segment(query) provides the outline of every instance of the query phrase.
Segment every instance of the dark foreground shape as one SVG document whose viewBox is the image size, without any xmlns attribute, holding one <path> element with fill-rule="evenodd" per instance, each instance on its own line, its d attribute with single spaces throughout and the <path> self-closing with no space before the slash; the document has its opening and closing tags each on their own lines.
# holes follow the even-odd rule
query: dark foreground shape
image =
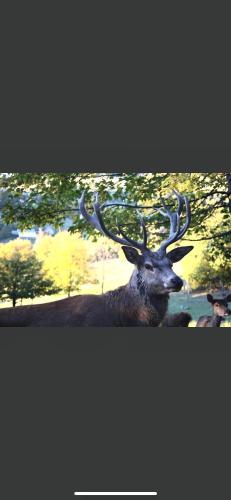
<svg viewBox="0 0 231 500">
<path fill-rule="evenodd" d="M 138 292 L 130 294 L 129 287 L 121 287 L 118 289 L 100 296 L 92 295 L 86 295 L 73 297 L 46 304 L 27 306 L 21 306 L 17 308 L 8 308 L 0 310 L 0 327 L 13 326 L 25 327 L 30 326 L 40 327 L 45 326 L 65 326 L 69 327 L 88 326 L 104 327 L 109 326 L 152 326 L 156 327 L 163 318 L 167 310 L 169 295 L 165 294 L 160 296 L 156 295 L 141 297 Z M 146 306 L 144 300 L 148 301 Z"/>
<path fill-rule="evenodd" d="M 196 326 L 197 327 L 220 327 L 222 321 L 224 317 L 231 315 L 231 311 L 228 306 L 228 302 L 231 302 L 231 294 L 228 294 L 226 297 L 222 298 L 215 298 L 210 294 L 208 294 L 207 297 L 208 302 L 212 304 L 213 310 L 213 315 L 209 316 L 210 315 L 201 316 L 198 320 Z"/>
<path fill-rule="evenodd" d="M 94 326 L 98 327 L 111 326 L 150 326 L 157 327 L 163 320 L 167 313 L 169 296 L 169 292 L 178 292 L 183 286 L 183 280 L 176 275 L 172 268 L 174 263 L 179 261 L 192 250 L 193 246 L 179 247 L 167 252 L 167 246 L 181 239 L 187 230 L 191 219 L 188 199 L 176 193 L 178 204 L 177 211 L 172 213 L 162 200 L 163 208 L 160 213 L 170 220 L 170 229 L 168 238 L 162 242 L 159 249 L 153 253 L 147 246 L 147 231 L 143 220 L 140 222 L 143 234 L 143 241 L 139 242 L 127 237 L 121 228 L 118 228 L 119 236 L 106 229 L 102 216 L 101 210 L 114 202 L 111 202 L 100 206 L 97 196 L 93 206 L 94 210 L 92 215 L 86 210 L 84 194 L 81 198 L 79 206 L 82 216 L 95 228 L 121 245 L 127 260 L 136 266 L 128 284 L 108 293 L 99 296 L 93 295 L 82 295 L 46 304 L 4 309 L 0 310 L 0 327 L 7 326 L 65 326 L 69 327 L 82 326 Z M 184 205 L 186 209 L 186 220 L 181 228 L 180 224 L 181 216 Z"/>
<path fill-rule="evenodd" d="M 192 319 L 192 317 L 189 313 L 185 312 L 180 312 L 182 313 L 179 313 L 171 315 L 167 315 L 167 316 L 162 322 L 160 326 L 171 327 L 188 327 L 189 324 Z"/>
</svg>

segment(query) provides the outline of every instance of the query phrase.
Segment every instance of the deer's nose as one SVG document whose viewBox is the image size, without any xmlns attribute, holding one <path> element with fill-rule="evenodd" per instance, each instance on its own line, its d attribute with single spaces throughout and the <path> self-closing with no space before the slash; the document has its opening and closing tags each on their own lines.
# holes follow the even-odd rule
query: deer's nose
<svg viewBox="0 0 231 500">
<path fill-rule="evenodd" d="M 177 277 L 172 278 L 171 281 L 171 285 L 175 287 L 174 288 L 181 290 L 179 289 L 181 289 L 183 285 L 183 281 L 180 279 L 182 278 L 180 278 L 176 276 Z"/>
</svg>

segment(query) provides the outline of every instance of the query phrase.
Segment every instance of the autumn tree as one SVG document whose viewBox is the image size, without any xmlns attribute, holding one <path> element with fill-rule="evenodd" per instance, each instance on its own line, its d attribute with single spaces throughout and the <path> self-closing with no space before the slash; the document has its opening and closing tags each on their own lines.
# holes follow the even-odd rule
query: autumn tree
<svg viewBox="0 0 231 500">
<path fill-rule="evenodd" d="M 90 262 L 96 262 L 104 260 L 110 260 L 115 259 L 119 257 L 120 249 L 120 247 L 113 241 L 109 239 L 102 236 L 99 236 L 97 239 L 93 240 L 88 239 L 87 243 L 88 251 L 88 258 Z"/>
<path fill-rule="evenodd" d="M 36 255 L 43 263 L 43 268 L 47 276 L 53 280 L 58 287 L 66 293 L 69 297 L 72 292 L 79 290 L 80 285 L 84 282 L 89 274 L 87 258 L 87 248 L 86 243 L 82 238 L 75 234 L 71 234 L 66 231 L 61 231 L 53 237 L 45 235 L 39 238 L 35 246 Z"/>
<path fill-rule="evenodd" d="M 27 299 L 33 299 L 40 296 L 56 293 L 59 289 L 54 284 L 52 280 L 45 278 L 42 268 L 42 264 L 36 257 L 30 243 L 26 241 L 17 240 L 15 241 L 0 245 L 0 296 L 2 300 L 11 300 L 14 308 L 18 300 Z"/>
</svg>

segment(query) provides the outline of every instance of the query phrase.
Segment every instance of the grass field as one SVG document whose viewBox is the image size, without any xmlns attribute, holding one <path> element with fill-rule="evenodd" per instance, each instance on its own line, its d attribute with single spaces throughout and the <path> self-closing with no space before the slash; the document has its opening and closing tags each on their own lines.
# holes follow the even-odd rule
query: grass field
<svg viewBox="0 0 231 500">
<path fill-rule="evenodd" d="M 103 261 L 94 263 L 92 272 L 95 278 L 99 279 L 97 284 L 87 283 L 81 286 L 80 290 L 72 295 L 83 294 L 99 294 L 116 288 L 127 283 L 132 273 L 133 266 L 126 261 L 122 261 L 118 259 L 114 259 L 109 261 Z M 190 313 L 193 319 L 189 326 L 194 327 L 199 317 L 206 314 L 211 314 L 211 308 L 206 299 L 206 294 L 189 294 L 180 292 L 178 293 L 172 293 L 170 297 L 169 311 L 172 313 L 186 311 Z M 50 302 L 55 300 L 59 300 L 67 296 L 60 294 L 51 296 L 38 298 L 33 300 L 23 300 L 22 305 L 31 304 L 36 304 Z M 231 327 L 231 318 L 222 322 L 222 327 Z M 0 305 L 2 307 L 11 307 L 11 302 L 6 302 Z"/>
</svg>

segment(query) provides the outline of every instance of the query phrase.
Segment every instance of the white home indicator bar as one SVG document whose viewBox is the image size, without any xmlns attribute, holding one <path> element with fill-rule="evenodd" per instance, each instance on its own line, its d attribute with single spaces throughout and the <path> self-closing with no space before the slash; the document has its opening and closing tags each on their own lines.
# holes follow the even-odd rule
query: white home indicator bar
<svg viewBox="0 0 231 500">
<path fill-rule="evenodd" d="M 157 494 L 157 492 L 155 491 L 153 492 L 75 492 L 74 495 L 79 496 L 123 496 L 156 496 Z"/>
</svg>

